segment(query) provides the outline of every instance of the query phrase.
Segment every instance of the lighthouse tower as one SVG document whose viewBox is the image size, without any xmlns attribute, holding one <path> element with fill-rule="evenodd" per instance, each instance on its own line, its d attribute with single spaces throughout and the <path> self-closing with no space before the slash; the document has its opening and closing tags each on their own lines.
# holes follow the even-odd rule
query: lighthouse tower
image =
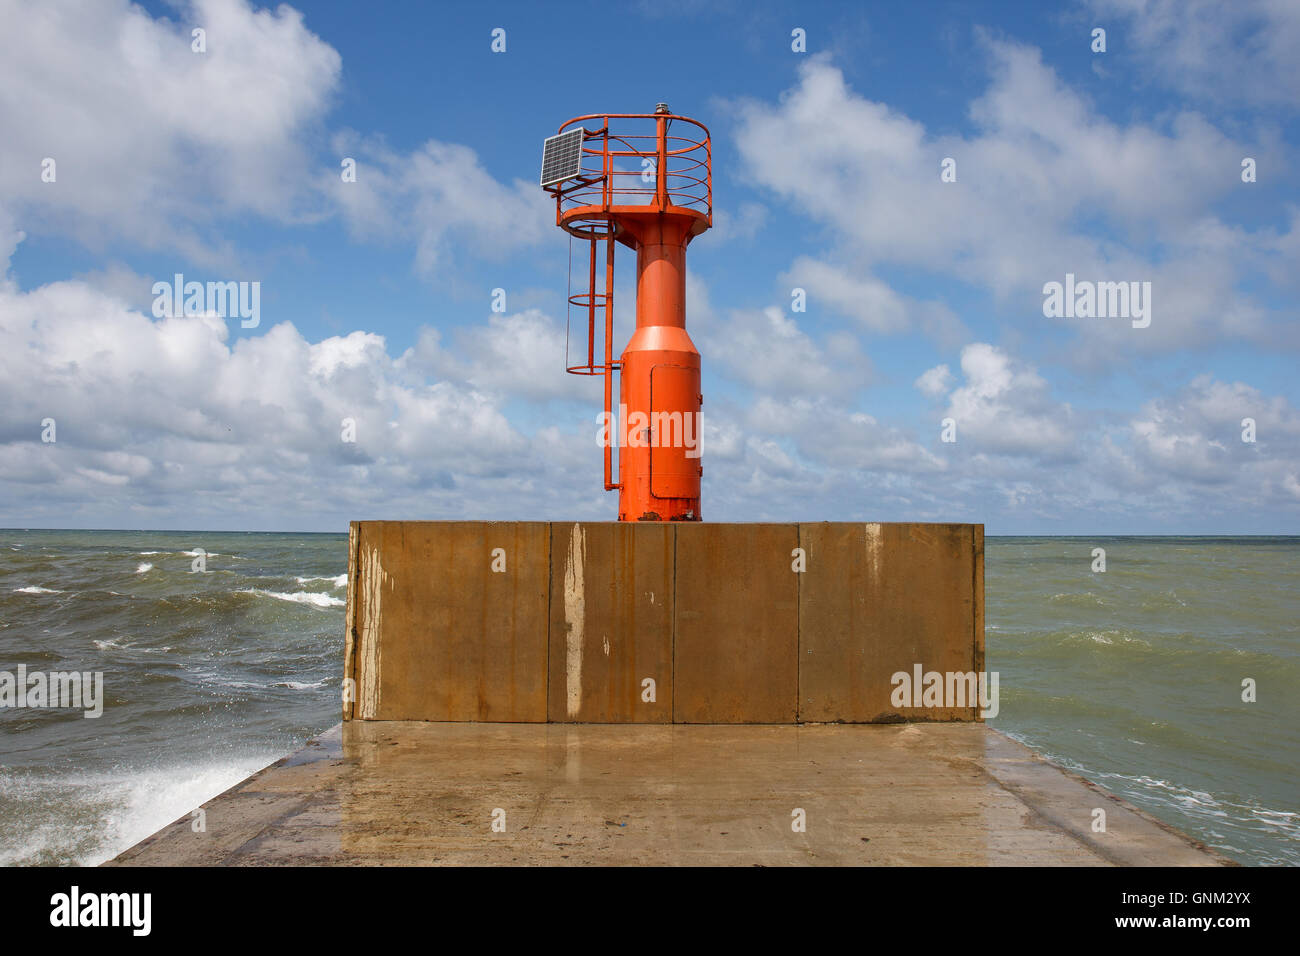
<svg viewBox="0 0 1300 956">
<path fill-rule="evenodd" d="M 570 120 L 545 142 L 541 186 L 556 198 L 556 224 L 589 247 L 586 289 L 569 295 L 569 304 L 587 312 L 586 361 L 566 365 L 569 373 L 603 376 L 608 440 L 605 444 L 605 489 L 619 491 L 619 521 L 701 521 L 700 356 L 686 329 L 685 293 L 686 247 L 712 224 L 710 139 L 707 127 L 695 120 L 674 114 L 661 102 L 651 114 L 590 114 Z M 616 361 L 613 356 L 613 268 L 616 242 L 636 251 L 636 330 Z M 619 372 L 619 410 L 613 408 L 613 372 Z M 598 284 L 599 247 L 604 246 L 603 287 Z M 618 445 L 618 481 L 613 480 L 613 445 Z M 603 350 L 597 350 L 597 330 L 603 323 Z"/>
</svg>

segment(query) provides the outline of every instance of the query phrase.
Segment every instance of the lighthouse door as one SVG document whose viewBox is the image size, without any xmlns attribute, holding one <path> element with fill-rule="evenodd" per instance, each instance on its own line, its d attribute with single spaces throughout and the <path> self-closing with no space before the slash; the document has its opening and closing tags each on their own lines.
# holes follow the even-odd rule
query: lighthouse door
<svg viewBox="0 0 1300 956">
<path fill-rule="evenodd" d="M 699 497 L 700 463 L 698 396 L 699 392 L 699 369 L 680 365 L 662 364 L 652 368 L 650 402 L 651 494 L 658 498 L 695 498 Z"/>
</svg>

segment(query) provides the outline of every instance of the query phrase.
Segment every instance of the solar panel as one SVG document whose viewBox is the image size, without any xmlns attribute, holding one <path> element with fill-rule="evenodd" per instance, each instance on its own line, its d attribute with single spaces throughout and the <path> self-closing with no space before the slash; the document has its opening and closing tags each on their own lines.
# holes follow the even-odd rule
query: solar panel
<svg viewBox="0 0 1300 956">
<path fill-rule="evenodd" d="M 557 184 L 580 174 L 584 130 L 580 127 L 545 139 L 540 185 L 544 187 Z"/>
</svg>

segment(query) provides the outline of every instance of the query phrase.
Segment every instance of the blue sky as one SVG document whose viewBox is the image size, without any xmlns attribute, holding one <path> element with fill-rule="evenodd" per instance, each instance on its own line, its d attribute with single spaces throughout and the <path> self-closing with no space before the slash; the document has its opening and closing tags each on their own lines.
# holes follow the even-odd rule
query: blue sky
<svg viewBox="0 0 1300 956">
<path fill-rule="evenodd" d="M 0 526 L 343 530 L 349 518 L 613 518 L 615 499 L 600 490 L 599 383 L 562 373 L 568 243 L 536 182 L 542 140 L 575 114 L 649 111 L 661 100 L 713 130 L 715 228 L 690 246 L 687 324 L 703 356 L 705 403 L 705 519 L 984 521 L 990 533 L 1300 533 L 1300 421 L 1295 383 L 1300 199 L 1294 159 L 1300 91 L 1300 4 L 1096 0 L 1073 3 L 769 4 L 734 3 L 312 4 L 263 8 L 241 2 L 36 4 L 0 0 L 0 400 Z M 260 325 L 246 330 L 232 317 L 154 317 L 152 285 L 179 272 L 188 279 L 260 283 Z M 1151 282 L 1151 325 L 1139 329 L 1124 317 L 1045 317 L 1043 286 L 1070 273 L 1085 281 Z M 620 347 L 631 326 L 631 255 L 623 255 L 616 284 Z M 790 311 L 793 288 L 807 290 L 807 312 Z M 357 160 L 357 182 L 340 179 L 343 157 Z M 491 312 L 492 289 L 506 289 L 506 313 Z M 357 422 L 357 441 L 340 441 L 341 419 Z M 940 182 L 943 159 L 956 160 L 956 182 Z M 506 52 L 491 51 L 493 28 L 506 30 Z M 956 442 L 941 442 L 942 419 L 956 422 Z M 806 31 L 807 52 L 791 50 L 793 29 Z M 1255 160 L 1256 182 L 1241 181 L 1244 157 Z M 206 50 L 192 51 L 192 28 L 204 28 Z"/>
</svg>

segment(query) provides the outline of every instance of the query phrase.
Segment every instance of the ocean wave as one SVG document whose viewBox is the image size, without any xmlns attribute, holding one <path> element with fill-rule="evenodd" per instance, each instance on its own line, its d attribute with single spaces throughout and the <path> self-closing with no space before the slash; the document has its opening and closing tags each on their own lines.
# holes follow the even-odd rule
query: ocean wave
<svg viewBox="0 0 1300 956">
<path fill-rule="evenodd" d="M 1275 827 L 1284 831 L 1293 833 L 1297 833 L 1297 818 L 1300 818 L 1300 814 L 1294 812 L 1270 810 L 1255 808 L 1250 811 L 1260 822 L 1267 826 Z"/>
<path fill-rule="evenodd" d="M 153 569 L 154 565 L 151 563 L 140 563 L 137 568 L 135 573 L 140 574 L 145 573 Z"/>
<path fill-rule="evenodd" d="M 342 599 L 321 593 L 301 591 L 291 593 L 271 591 L 259 589 L 241 589 L 241 593 L 253 593 L 285 601 L 310 605 L 321 608 L 338 607 L 344 606 L 346 602 Z"/>
<path fill-rule="evenodd" d="M 1118 773 L 1099 773 L 1094 776 L 1108 787 L 1132 798 L 1139 792 L 1152 802 L 1175 806 L 1190 817 L 1198 818 L 1235 832 L 1262 832 L 1285 837 L 1291 842 L 1300 837 L 1300 814 L 1261 807 L 1257 803 L 1240 801 L 1179 785 L 1169 781 L 1144 775 L 1129 775 Z M 1280 855 L 1272 857 L 1272 862 L 1293 865 L 1300 861 L 1293 847 L 1282 845 Z M 1220 834 L 1221 841 L 1211 844 L 1227 850 L 1240 849 L 1231 838 Z"/>
<path fill-rule="evenodd" d="M 61 590 L 53 589 L 36 586 L 25 587 L 14 589 L 14 593 L 43 594 L 54 594 L 65 593 Z"/>
<path fill-rule="evenodd" d="M 104 650 L 132 650 L 144 653 L 161 653 L 173 650 L 171 646 L 166 646 L 155 648 L 141 647 L 132 643 L 122 644 L 110 639 L 96 639 L 91 642 L 97 649 Z"/>
<path fill-rule="evenodd" d="M 141 556 L 152 556 L 161 554 L 166 553 L 161 551 L 143 551 L 137 553 Z"/>
<path fill-rule="evenodd" d="M 132 769 L 125 773 L 54 775 L 0 771 L 0 792 L 19 812 L 24 823 L 21 839 L 0 846 L 0 865 L 95 865 L 104 862 L 277 760 L 281 753 L 267 752 L 201 765 L 190 763 L 169 767 Z"/>
<path fill-rule="evenodd" d="M 1163 610 L 1187 607 L 1187 602 L 1178 596 L 1172 588 L 1168 590 L 1148 595 L 1141 605 L 1141 610 Z"/>
<path fill-rule="evenodd" d="M 270 686 L 297 690 L 316 689 L 325 686 L 326 681 L 324 680 L 312 683 L 308 683 L 293 681 L 284 681 L 272 683 Z"/>
<path fill-rule="evenodd" d="M 1063 605 L 1071 607 L 1102 607 L 1106 604 L 1101 597 L 1093 592 L 1072 593 L 1059 593 L 1052 595 L 1049 599 L 1049 603 Z"/>
<path fill-rule="evenodd" d="M 1200 837 L 1217 849 L 1231 853 L 1243 853 L 1243 836 L 1252 833 L 1262 833 L 1286 838 L 1283 843 L 1265 853 L 1261 861 L 1273 865 L 1298 865 L 1300 858 L 1293 844 L 1300 835 L 1300 813 L 1269 809 L 1247 799 L 1235 799 L 1224 794 L 1215 794 L 1149 775 L 1098 771 L 1060 753 L 1044 747 L 1026 734 L 1003 730 L 1006 735 L 1017 740 L 1070 771 L 1096 782 L 1108 790 L 1139 805 L 1148 812 L 1158 812 L 1156 808 L 1164 808 L 1182 814 L 1186 820 L 1198 822 L 1201 832 Z M 1184 824 L 1179 827 L 1185 831 L 1189 828 Z"/>
<path fill-rule="evenodd" d="M 347 586 L 347 572 L 342 574 L 333 576 L 296 577 L 297 583 L 305 585 L 313 582 L 324 581 L 328 581 L 332 583 L 332 587 L 337 588 L 342 588 Z"/>
<path fill-rule="evenodd" d="M 1107 646 L 1114 646 L 1118 644 L 1131 644 L 1146 648 L 1151 648 L 1150 642 L 1140 637 L 1134 636 L 1134 632 L 1123 630 L 1109 629 L 1111 630 L 1071 632 L 1061 643 L 1073 643 L 1086 641 Z"/>
</svg>

